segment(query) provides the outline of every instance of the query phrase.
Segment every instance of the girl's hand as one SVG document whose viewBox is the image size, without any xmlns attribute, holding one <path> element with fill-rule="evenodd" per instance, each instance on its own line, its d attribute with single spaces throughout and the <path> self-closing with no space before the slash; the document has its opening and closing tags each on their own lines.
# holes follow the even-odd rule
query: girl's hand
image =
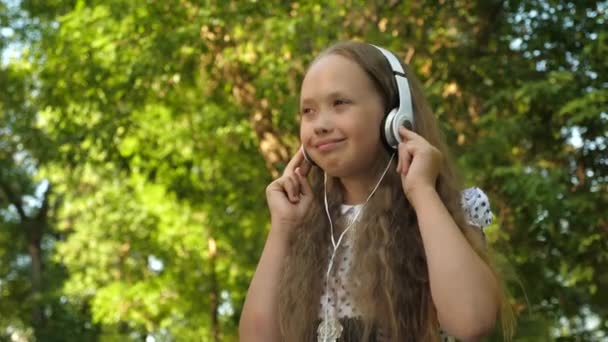
<svg viewBox="0 0 608 342">
<path fill-rule="evenodd" d="M 305 159 L 301 148 L 298 151 L 285 168 L 283 175 L 268 185 L 266 192 L 267 201 L 271 216 L 273 226 L 282 227 L 282 229 L 290 229 L 302 223 L 307 212 L 311 207 L 313 203 L 313 193 L 310 185 L 306 177 L 311 167 L 311 166 Z"/>
<path fill-rule="evenodd" d="M 413 193 L 422 189 L 430 189 L 434 190 L 442 159 L 441 152 L 422 137 L 416 133 L 402 126 L 399 131 L 402 141 L 398 146 L 398 163 L 396 171 L 401 174 L 402 187 L 407 198 L 411 201 Z"/>
</svg>

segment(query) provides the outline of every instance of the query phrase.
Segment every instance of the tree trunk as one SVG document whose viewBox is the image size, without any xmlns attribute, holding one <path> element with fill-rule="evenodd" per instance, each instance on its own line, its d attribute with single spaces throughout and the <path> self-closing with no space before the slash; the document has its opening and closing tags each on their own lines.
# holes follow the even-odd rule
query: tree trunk
<svg viewBox="0 0 608 342">
<path fill-rule="evenodd" d="M 43 267 L 42 262 L 42 253 L 40 239 L 30 238 L 28 242 L 28 251 L 31 261 L 31 281 L 32 295 L 35 299 L 34 305 L 32 309 L 32 324 L 36 332 L 39 332 L 43 330 L 45 324 L 43 309 L 41 304 L 42 288 L 42 271 Z M 38 227 L 31 227 L 35 229 Z"/>
<path fill-rule="evenodd" d="M 209 238 L 208 242 L 211 271 L 210 278 L 211 289 L 210 296 L 211 329 L 213 341 L 216 342 L 220 342 L 220 330 L 218 313 L 219 303 L 219 290 L 217 281 L 216 266 L 216 244 L 214 238 Z"/>
<path fill-rule="evenodd" d="M 43 259 L 41 245 L 42 236 L 46 232 L 47 220 L 47 215 L 49 207 L 49 196 L 51 192 L 51 186 L 49 185 L 43 196 L 41 209 L 33 216 L 28 216 L 25 209 L 21 192 L 8 182 L 0 182 L 0 188 L 15 208 L 19 216 L 22 229 L 23 237 L 27 244 L 27 252 L 30 257 L 31 267 L 30 277 L 31 283 L 31 296 L 33 299 L 33 305 L 31 315 L 31 323 L 37 337 L 41 336 L 46 324 L 44 314 L 42 299 L 43 290 L 42 285 Z"/>
</svg>

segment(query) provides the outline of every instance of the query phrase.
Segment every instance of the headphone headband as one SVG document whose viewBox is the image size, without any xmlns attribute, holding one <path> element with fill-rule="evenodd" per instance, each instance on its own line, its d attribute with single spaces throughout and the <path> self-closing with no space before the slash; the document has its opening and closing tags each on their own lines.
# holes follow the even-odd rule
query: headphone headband
<svg viewBox="0 0 608 342">
<path fill-rule="evenodd" d="M 396 81 L 399 99 L 399 107 L 390 111 L 387 115 L 383 124 L 382 131 L 385 142 L 388 147 L 395 150 L 398 144 L 401 139 L 398 131 L 400 126 L 410 124 L 409 130 L 413 128 L 414 120 L 414 115 L 409 84 L 402 65 L 397 57 L 390 51 L 375 45 L 371 45 L 380 51 L 389 63 Z"/>
<path fill-rule="evenodd" d="M 375 45 L 371 45 L 373 46 L 379 50 L 385 57 L 388 61 L 394 73 L 398 73 L 402 75 L 405 75 L 405 73 L 400 62 L 399 61 L 391 52 L 381 47 Z"/>
</svg>

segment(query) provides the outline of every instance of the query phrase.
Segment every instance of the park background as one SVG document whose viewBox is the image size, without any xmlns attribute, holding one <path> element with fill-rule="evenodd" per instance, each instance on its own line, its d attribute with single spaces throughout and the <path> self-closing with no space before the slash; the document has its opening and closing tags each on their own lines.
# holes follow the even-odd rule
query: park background
<svg viewBox="0 0 608 342">
<path fill-rule="evenodd" d="M 485 232 L 508 283 L 518 321 L 516 341 L 605 341 L 608 337 L 608 1 L 507 0 L 351 1 L 316 1 L 0 0 L 0 337 L 1 341 L 235 341 L 240 310 L 270 224 L 263 191 L 298 147 L 297 94 L 306 66 L 317 53 L 336 40 L 355 39 L 383 45 L 408 62 L 419 76 L 467 185 L 482 187 L 490 197 L 496 220 Z M 487 341 L 500 341 L 499 330 Z"/>
</svg>

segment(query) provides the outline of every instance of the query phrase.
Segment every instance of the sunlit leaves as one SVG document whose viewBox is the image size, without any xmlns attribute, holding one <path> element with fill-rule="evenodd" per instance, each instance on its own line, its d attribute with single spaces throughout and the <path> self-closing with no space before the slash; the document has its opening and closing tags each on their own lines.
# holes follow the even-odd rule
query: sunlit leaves
<svg viewBox="0 0 608 342">
<path fill-rule="evenodd" d="M 386 46 L 408 61 L 422 80 L 428 97 L 455 154 L 467 184 L 479 185 L 490 194 L 497 219 L 488 232 L 488 240 L 499 253 L 498 263 L 510 282 L 514 306 L 521 315 L 518 340 L 550 340 L 552 334 L 585 338 L 584 317 L 599 316 L 599 330 L 606 330 L 606 275 L 599 271 L 608 264 L 605 211 L 608 164 L 606 157 L 607 123 L 605 2 L 491 1 L 364 2 L 360 1 L 291 2 L 181 1 L 111 1 L 21 1 L 22 12 L 0 13 L 0 24 L 14 27 L 14 36 L 0 35 L 0 49 L 21 38 L 26 43 L 20 58 L 0 70 L 0 148 L 2 180 L 13 185 L 24 198 L 34 199 L 43 178 L 53 185 L 52 199 L 57 203 L 47 218 L 51 229 L 45 238 L 50 288 L 47 302 L 54 328 L 86 332 L 104 340 L 141 339 L 150 334 L 160 340 L 209 340 L 215 327 L 226 341 L 234 338 L 242 301 L 264 241 L 268 218 L 264 197 L 264 186 L 279 172 L 298 144 L 297 106 L 299 86 L 307 66 L 318 52 L 337 39 L 359 39 Z M 0 317 L 11 317 L 0 322 L 30 336 L 28 266 L 18 215 L 0 191 Z M 212 327 L 213 315 L 217 313 L 219 326 Z"/>
</svg>

